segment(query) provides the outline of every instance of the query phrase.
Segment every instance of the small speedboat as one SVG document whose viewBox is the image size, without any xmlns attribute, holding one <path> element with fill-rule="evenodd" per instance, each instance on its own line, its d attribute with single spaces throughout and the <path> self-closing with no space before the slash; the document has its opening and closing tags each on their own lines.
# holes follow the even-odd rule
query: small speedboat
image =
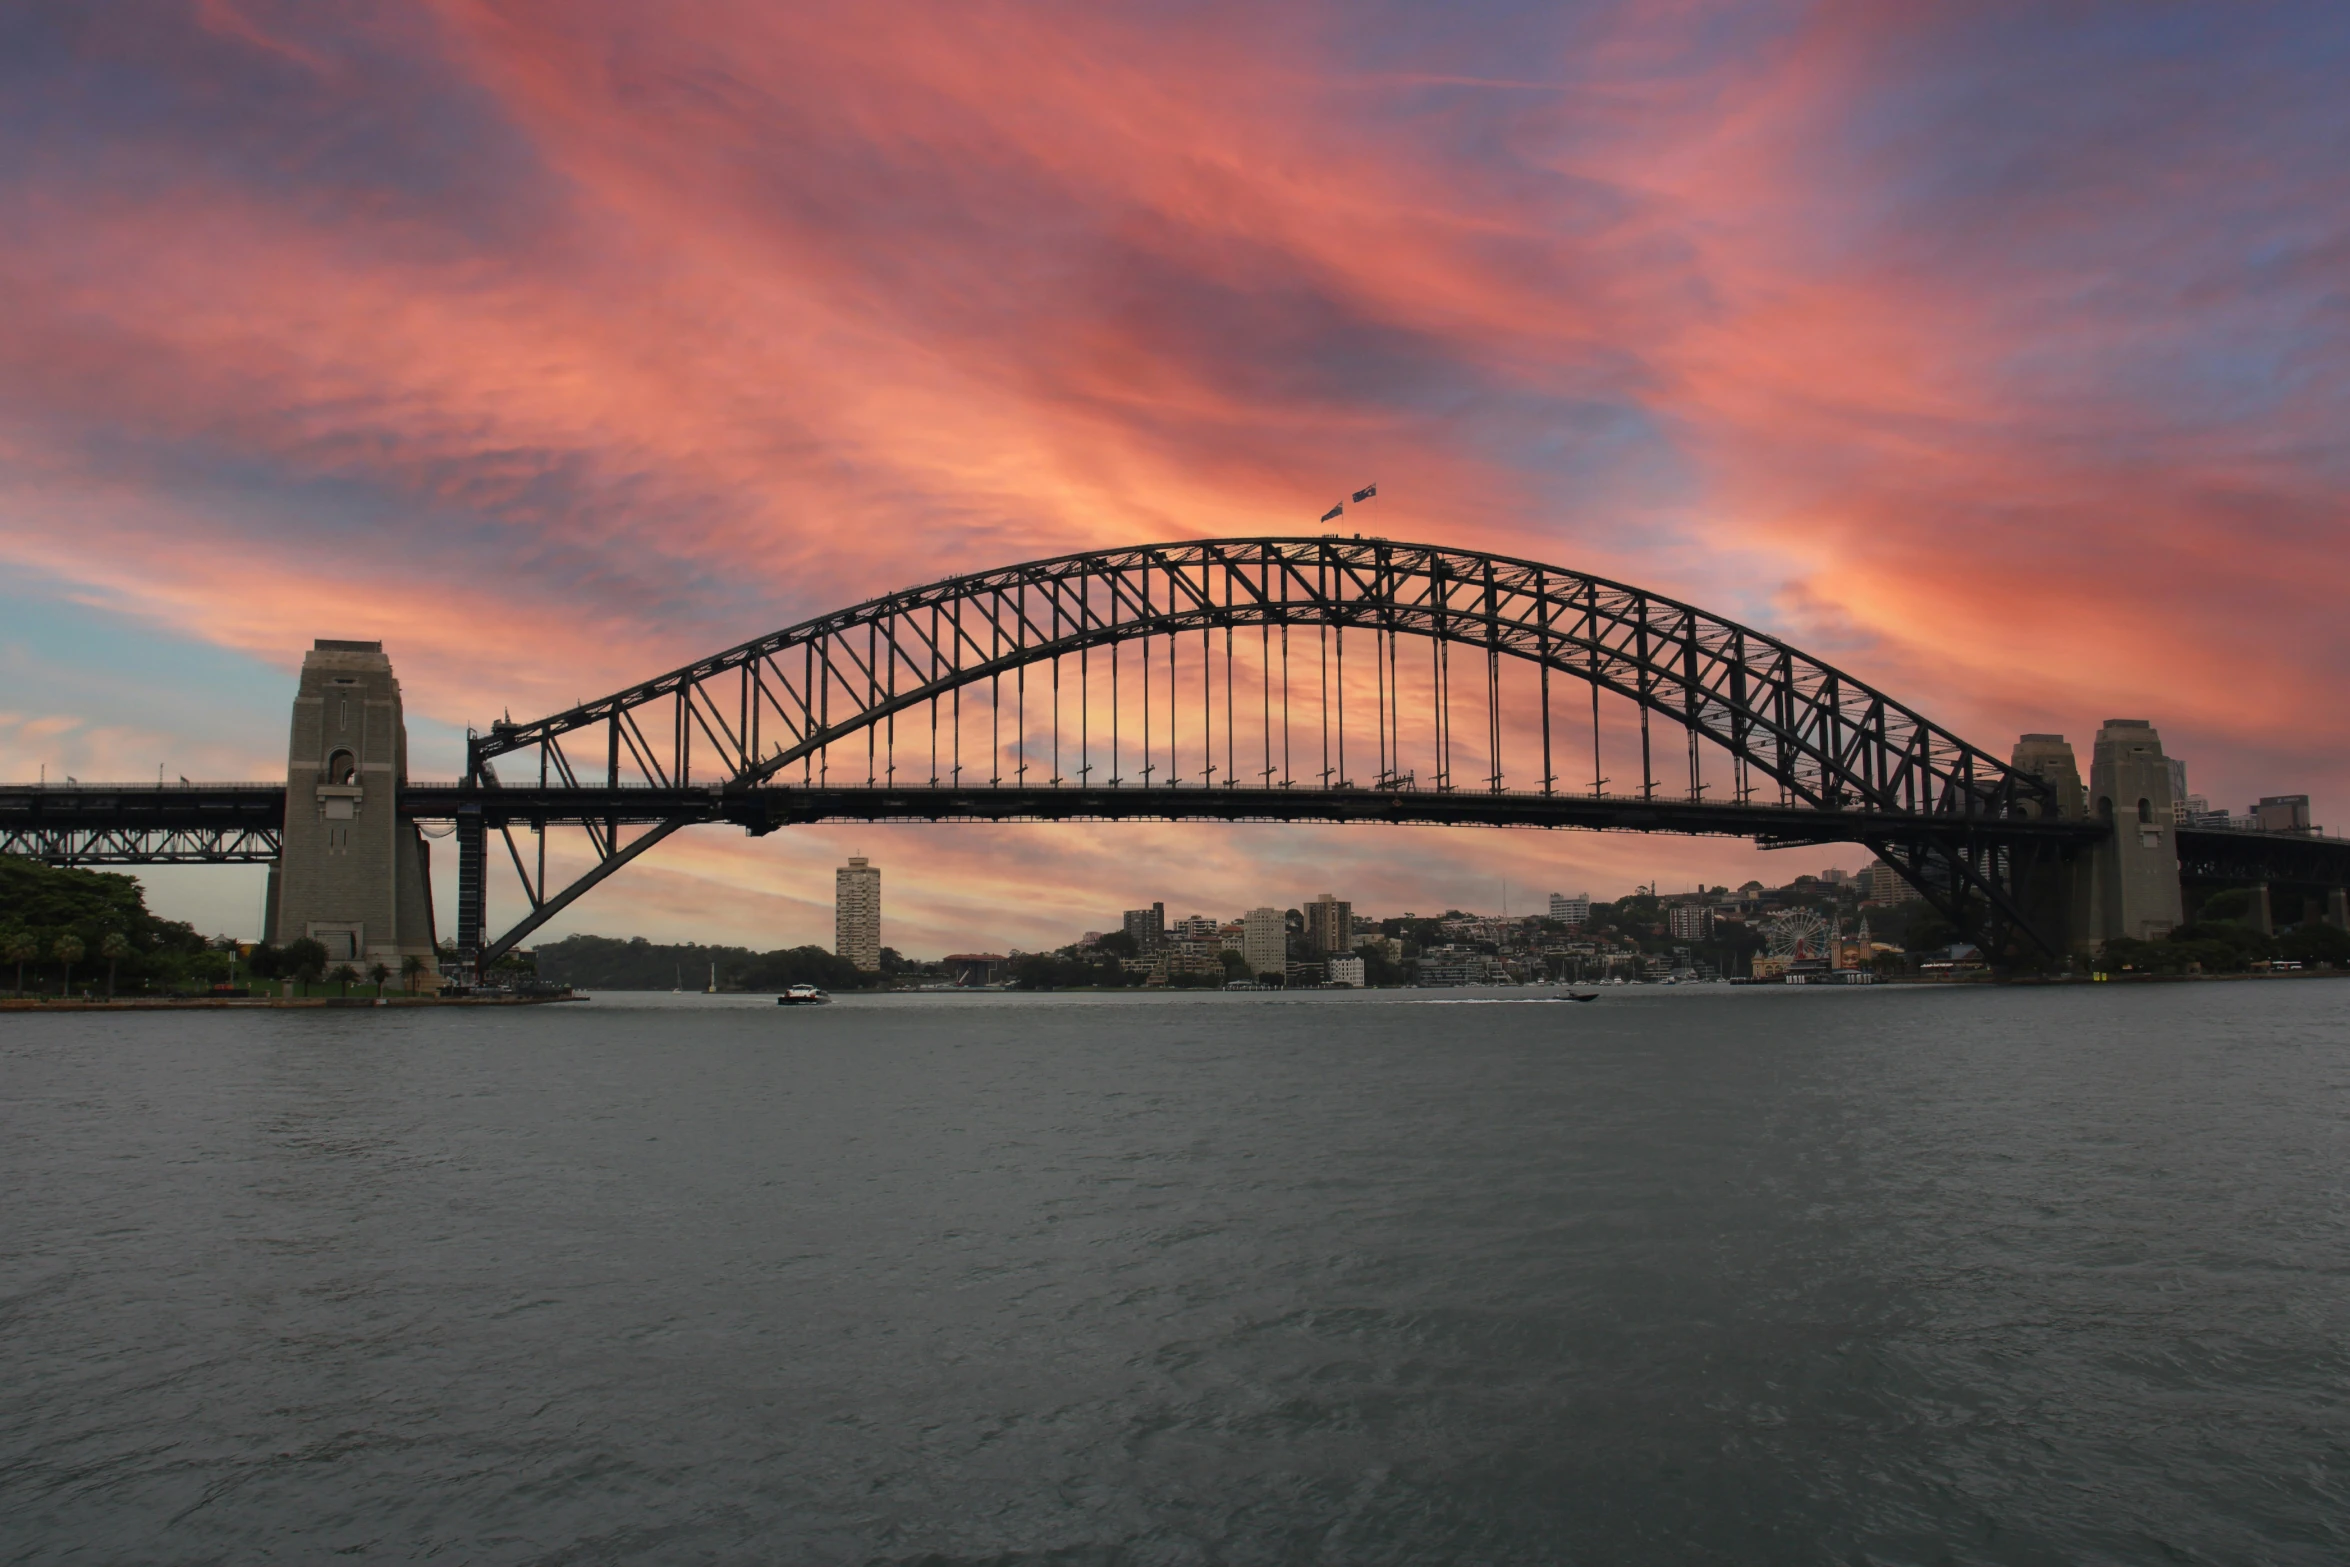
<svg viewBox="0 0 2350 1567">
<path fill-rule="evenodd" d="M 827 992 L 812 985 L 798 983 L 777 997 L 777 1004 L 787 1006 L 828 1004 L 831 999 Z"/>
<path fill-rule="evenodd" d="M 1582 993 L 1578 992 L 1569 992 L 1565 999 L 1570 1001 L 1588 1003 L 1598 999 L 1597 992 Z"/>
</svg>

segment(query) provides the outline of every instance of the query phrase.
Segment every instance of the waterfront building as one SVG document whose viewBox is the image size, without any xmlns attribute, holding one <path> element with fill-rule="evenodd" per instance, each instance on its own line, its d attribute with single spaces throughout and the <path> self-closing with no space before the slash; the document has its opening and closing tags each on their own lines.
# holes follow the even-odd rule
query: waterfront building
<svg viewBox="0 0 2350 1567">
<path fill-rule="evenodd" d="M 1251 910 L 1243 919 L 1242 956 L 1251 976 L 1286 973 L 1287 956 L 1286 925 L 1282 912 L 1267 906 Z"/>
<path fill-rule="evenodd" d="M 1571 929 L 1579 928 L 1589 922 L 1592 901 L 1588 891 L 1570 895 L 1554 892 L 1549 895 L 1549 917 L 1566 925 Z"/>
<path fill-rule="evenodd" d="M 1007 955 L 988 953 L 949 954 L 940 961 L 958 988 L 979 988 L 999 982 L 1007 974 L 1011 960 Z"/>
<path fill-rule="evenodd" d="M 1499 982 L 1507 977 L 1499 960 L 1490 954 L 1457 945 L 1433 946 L 1423 954 L 1417 967 L 1417 982 L 1423 986 L 1456 986 Z"/>
<path fill-rule="evenodd" d="M 1325 892 L 1306 904 L 1303 910 L 1305 937 L 1310 950 L 1320 953 L 1346 952 L 1351 950 L 1353 927 L 1352 905 L 1348 902 L 1335 899 L 1333 894 Z"/>
<path fill-rule="evenodd" d="M 1331 984 L 1340 984 L 1361 988 L 1366 984 L 1366 964 L 1360 956 L 1347 957 L 1332 957 L 1327 964 L 1328 979 Z"/>
<path fill-rule="evenodd" d="M 881 872 L 864 857 L 851 857 L 845 866 L 836 869 L 836 954 L 851 963 L 858 972 L 878 972 L 880 966 Z"/>
</svg>

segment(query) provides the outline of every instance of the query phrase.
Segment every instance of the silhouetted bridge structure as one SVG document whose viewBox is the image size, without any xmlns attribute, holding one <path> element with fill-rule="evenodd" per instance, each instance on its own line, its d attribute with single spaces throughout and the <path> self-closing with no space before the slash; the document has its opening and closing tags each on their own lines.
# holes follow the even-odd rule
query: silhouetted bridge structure
<svg viewBox="0 0 2350 1567">
<path fill-rule="evenodd" d="M 1771 845 L 1863 845 L 2004 961 L 2058 959 L 2087 939 L 2159 927 L 2161 874 L 2175 915 L 2179 879 L 2350 885 L 2350 841 L 2173 826 L 2158 739 L 2124 728 L 2084 789 L 2069 749 L 2034 736 L 2005 761 L 1864 682 L 1760 631 L 1647 591 L 1537 562 L 1389 540 L 1325 536 L 1198 541 L 1071 554 L 906 589 L 778 631 L 547 718 L 469 733 L 466 776 L 441 783 L 406 778 L 403 740 L 337 742 L 302 716 L 314 686 L 306 664 L 287 784 L 0 786 L 0 850 L 72 864 L 273 863 L 307 854 L 311 824 L 362 817 L 372 779 L 390 785 L 400 821 L 450 823 L 458 852 L 459 950 L 486 964 L 661 840 L 688 825 L 729 824 L 754 834 L 825 821 L 1266 821 L 1574 828 L 1736 836 Z M 491 865 L 510 868 L 529 913 L 493 938 L 488 922 Z M 375 645 L 322 643 L 322 666 L 361 656 Z M 579 852 L 547 852 L 555 830 L 578 833 Z"/>
</svg>

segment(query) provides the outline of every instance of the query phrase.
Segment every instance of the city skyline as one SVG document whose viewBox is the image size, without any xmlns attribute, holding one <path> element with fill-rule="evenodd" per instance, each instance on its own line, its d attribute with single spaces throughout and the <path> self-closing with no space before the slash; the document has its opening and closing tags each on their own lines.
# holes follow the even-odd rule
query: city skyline
<svg viewBox="0 0 2350 1567">
<path fill-rule="evenodd" d="M 223 3 L 118 23 L 100 12 L 11 36 L 20 117 L 0 133 L 14 203 L 44 216 L 0 243 L 15 310 L 0 341 L 1 774 L 269 776 L 301 651 L 316 636 L 382 640 L 403 678 L 418 774 L 454 776 L 465 726 L 547 711 L 875 591 L 1080 545 L 1303 529 L 1372 480 L 1363 521 L 1379 532 L 1559 561 L 1717 608 L 1831 657 L 1984 744 L 2151 713 L 2209 800 L 2307 792 L 2317 821 L 2342 820 L 2350 724 L 2325 697 L 2348 667 L 2320 559 L 2350 492 L 2332 437 L 2350 404 L 2333 266 L 2350 219 L 2330 182 L 2347 151 L 2320 12 L 2228 28 L 2205 16 L 1785 7 L 1496 9 L 1463 26 L 1427 15 L 1274 8 L 1236 20 L 1110 11 L 945 17 L 911 50 L 871 18 L 720 5 L 671 30 L 609 3 L 510 17 L 457 5 L 374 28 L 325 10 Z M 829 870 L 850 849 L 935 867 L 933 945 L 952 947 L 1019 903 L 1044 931 L 1109 864 L 1223 904 L 1268 860 L 1384 898 L 1421 885 L 1455 900 L 1522 867 L 1529 882 L 1769 878 L 1769 858 L 1741 847 L 1534 836 L 1128 826 L 1109 830 L 797 828 L 762 840 L 681 837 L 549 927 L 825 937 Z M 258 877 L 231 870 L 153 876 L 159 904 L 212 928 L 258 928 Z M 626 93 L 594 62 L 643 61 Z"/>
</svg>

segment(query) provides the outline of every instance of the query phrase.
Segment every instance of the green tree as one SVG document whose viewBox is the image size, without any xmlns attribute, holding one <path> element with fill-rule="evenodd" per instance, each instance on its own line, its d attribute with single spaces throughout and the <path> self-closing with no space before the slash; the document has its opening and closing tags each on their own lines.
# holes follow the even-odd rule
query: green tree
<svg viewBox="0 0 2350 1567">
<path fill-rule="evenodd" d="M 10 933 L 6 939 L 4 951 L 7 960 L 16 965 L 15 993 L 20 997 L 24 994 L 24 969 L 27 964 L 38 961 L 40 949 L 37 939 L 28 931 L 19 930 Z"/>
<path fill-rule="evenodd" d="M 58 936 L 53 944 L 51 953 L 63 964 L 64 976 L 60 996 L 70 997 L 70 976 L 72 966 L 84 957 L 86 949 L 80 937 L 70 934 Z"/>
<path fill-rule="evenodd" d="M 361 976 L 359 971 L 348 962 L 336 966 L 327 977 L 338 985 L 338 995 L 347 996 L 349 984 L 359 981 Z"/>
<path fill-rule="evenodd" d="M 304 937 L 286 944 L 281 957 L 284 973 L 302 986 L 302 993 L 307 994 L 307 985 L 322 978 L 329 960 L 329 954 L 322 943 L 313 938 Z"/>
<path fill-rule="evenodd" d="M 2303 924 L 2279 939 L 2277 945 L 2280 956 L 2304 962 L 2322 962 L 2340 966 L 2350 962 L 2350 932 L 2327 924 Z"/>
<path fill-rule="evenodd" d="M 401 975 L 405 987 L 410 994 L 414 994 L 421 976 L 427 972 L 430 966 L 420 954 L 410 953 L 403 958 L 401 965 Z"/>
<path fill-rule="evenodd" d="M 377 998 L 381 998 L 384 984 L 393 974 L 389 966 L 379 960 L 368 968 L 368 978 L 374 982 Z"/>
<path fill-rule="evenodd" d="M 1365 962 L 1365 987 L 1385 987 L 1401 985 L 1406 978 L 1400 961 L 1389 958 L 1383 943 L 1365 942 L 1355 947 L 1355 954 Z"/>
<path fill-rule="evenodd" d="M 118 931 L 107 933 L 101 941 L 99 951 L 108 962 L 107 998 L 111 1003 L 115 998 L 117 968 L 121 959 L 130 954 L 133 950 L 127 937 Z"/>
</svg>

